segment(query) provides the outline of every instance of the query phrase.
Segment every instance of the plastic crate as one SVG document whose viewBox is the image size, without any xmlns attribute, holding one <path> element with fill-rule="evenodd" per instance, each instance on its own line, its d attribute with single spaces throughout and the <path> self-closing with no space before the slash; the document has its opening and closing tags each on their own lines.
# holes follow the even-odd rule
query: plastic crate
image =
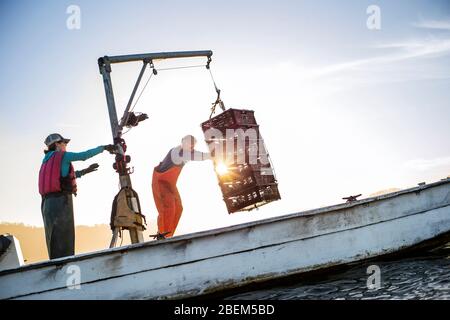
<svg viewBox="0 0 450 320">
<path fill-rule="evenodd" d="M 225 197 L 224 200 L 226 204 L 228 212 L 231 213 L 242 211 L 249 211 L 259 207 L 265 204 L 281 199 L 278 189 L 277 184 L 270 185 L 257 187 L 252 189 L 248 189 L 245 193 L 235 196 Z"/>
<path fill-rule="evenodd" d="M 220 114 L 202 123 L 202 129 L 205 133 L 205 131 L 211 128 L 215 128 L 220 130 L 225 129 L 232 129 L 248 127 L 253 127 L 257 126 L 256 120 L 254 116 L 254 111 L 241 109 L 228 109 Z"/>
<path fill-rule="evenodd" d="M 236 181 L 230 182 L 219 183 L 221 189 L 224 196 L 227 196 L 237 194 L 241 192 L 245 192 L 247 189 L 265 185 L 276 184 L 277 182 L 274 176 L 266 176 L 254 177 L 250 176 Z"/>
<path fill-rule="evenodd" d="M 276 178 L 271 167 L 266 167 L 262 171 L 260 167 L 258 170 L 249 170 L 238 172 L 231 170 L 226 174 L 219 177 L 219 185 L 221 189 L 224 196 L 229 196 L 241 192 L 245 192 L 246 189 L 250 189 L 255 187 L 276 184 L 277 182 Z"/>
<path fill-rule="evenodd" d="M 251 163 L 253 165 L 262 162 L 268 158 L 268 153 L 262 138 L 254 139 L 247 139 L 244 141 L 240 141 L 236 138 L 232 139 L 217 139 L 207 140 L 208 145 L 211 152 L 215 151 L 215 158 L 216 162 L 222 162 L 227 163 L 233 166 L 237 165 L 238 163 L 243 164 L 247 164 Z"/>
</svg>

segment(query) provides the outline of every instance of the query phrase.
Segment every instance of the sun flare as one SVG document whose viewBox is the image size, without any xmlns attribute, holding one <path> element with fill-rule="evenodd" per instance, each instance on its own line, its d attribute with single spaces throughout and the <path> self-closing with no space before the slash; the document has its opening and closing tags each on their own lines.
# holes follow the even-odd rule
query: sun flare
<svg viewBox="0 0 450 320">
<path fill-rule="evenodd" d="M 221 162 L 216 165 L 216 170 L 219 175 L 224 175 L 228 173 L 228 167 L 223 163 Z"/>
</svg>

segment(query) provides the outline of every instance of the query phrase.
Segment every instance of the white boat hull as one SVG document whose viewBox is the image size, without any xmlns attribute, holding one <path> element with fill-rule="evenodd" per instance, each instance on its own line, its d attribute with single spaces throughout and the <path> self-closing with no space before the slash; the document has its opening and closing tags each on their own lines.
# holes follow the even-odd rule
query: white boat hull
<svg viewBox="0 0 450 320">
<path fill-rule="evenodd" d="M 0 299 L 161 299 L 189 297 L 241 286 L 254 282 L 268 280 L 371 258 L 408 248 L 450 232 L 450 179 L 365 200 L 219 229 L 186 235 L 162 241 L 151 242 L 59 259 L 0 272 Z M 79 271 L 80 288 L 71 287 L 77 274 L 74 270 Z"/>
</svg>

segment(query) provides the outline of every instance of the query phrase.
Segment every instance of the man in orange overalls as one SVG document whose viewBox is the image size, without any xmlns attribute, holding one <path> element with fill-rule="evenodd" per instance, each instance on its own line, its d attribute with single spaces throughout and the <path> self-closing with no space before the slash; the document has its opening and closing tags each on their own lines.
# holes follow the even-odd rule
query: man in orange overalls
<svg viewBox="0 0 450 320">
<path fill-rule="evenodd" d="M 176 186 L 177 181 L 183 167 L 190 160 L 199 161 L 211 159 L 210 154 L 194 150 L 196 139 L 191 135 L 187 135 L 182 140 L 180 146 L 175 147 L 170 150 L 164 159 L 158 166 L 154 168 L 152 182 L 152 188 L 154 200 L 158 211 L 158 234 L 154 237 L 159 240 L 163 239 L 167 237 L 172 237 L 175 231 L 182 213 L 183 208 L 180 196 Z"/>
</svg>

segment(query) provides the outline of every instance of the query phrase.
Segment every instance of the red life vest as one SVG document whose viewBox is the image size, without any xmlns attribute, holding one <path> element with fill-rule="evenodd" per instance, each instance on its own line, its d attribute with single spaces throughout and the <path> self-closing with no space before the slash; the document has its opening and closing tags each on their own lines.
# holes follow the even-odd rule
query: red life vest
<svg viewBox="0 0 450 320">
<path fill-rule="evenodd" d="M 42 196 L 46 195 L 50 193 L 62 192 L 62 191 L 76 194 L 77 189 L 75 173 L 74 169 L 72 164 L 70 164 L 69 174 L 65 177 L 61 177 L 61 166 L 64 152 L 60 151 L 55 151 L 49 160 L 42 164 L 40 169 L 39 176 L 39 192 Z"/>
</svg>

